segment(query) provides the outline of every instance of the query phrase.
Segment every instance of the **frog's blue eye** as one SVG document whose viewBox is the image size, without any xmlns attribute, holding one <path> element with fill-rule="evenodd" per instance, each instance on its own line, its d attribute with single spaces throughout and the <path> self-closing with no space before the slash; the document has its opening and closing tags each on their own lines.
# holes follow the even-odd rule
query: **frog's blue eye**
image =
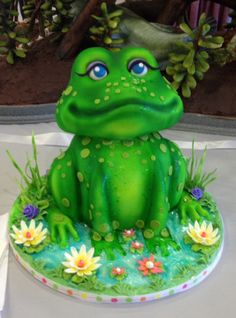
<svg viewBox="0 0 236 318">
<path fill-rule="evenodd" d="M 101 63 L 97 63 L 90 66 L 88 70 L 88 75 L 91 79 L 96 80 L 100 80 L 104 78 L 108 75 L 108 71 L 105 65 Z"/>
<path fill-rule="evenodd" d="M 140 60 L 134 60 L 130 62 L 128 66 L 128 70 L 133 74 L 139 76 L 143 76 L 148 72 L 149 68 L 148 66 L 144 61 Z"/>
</svg>

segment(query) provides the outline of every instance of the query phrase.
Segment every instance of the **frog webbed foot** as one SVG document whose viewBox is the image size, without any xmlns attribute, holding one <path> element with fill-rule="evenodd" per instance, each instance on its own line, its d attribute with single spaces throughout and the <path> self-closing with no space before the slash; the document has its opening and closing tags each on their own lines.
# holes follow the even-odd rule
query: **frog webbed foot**
<svg viewBox="0 0 236 318">
<path fill-rule="evenodd" d="M 208 211 L 202 207 L 201 203 L 186 192 L 183 192 L 183 194 L 178 207 L 181 219 L 181 223 L 186 225 L 188 222 L 188 217 L 193 221 L 197 221 L 201 220 L 202 217 L 208 220 L 212 219 L 211 218 L 210 215 Z"/>
<path fill-rule="evenodd" d="M 75 228 L 71 219 L 62 213 L 53 211 L 54 212 L 49 213 L 47 218 L 49 226 L 50 236 L 51 234 L 51 239 L 54 243 L 58 242 L 61 248 L 64 248 L 68 246 L 68 235 L 71 235 L 75 241 L 79 241 L 79 236 Z"/>
<path fill-rule="evenodd" d="M 116 251 L 122 255 L 126 255 L 125 251 L 124 250 L 119 242 L 117 236 L 111 233 L 110 233 L 105 236 L 105 238 L 102 238 L 98 233 L 94 233 L 92 238 L 91 241 L 92 244 L 95 250 L 95 256 L 99 256 L 104 251 L 108 260 L 115 260 L 116 258 L 116 256 L 114 252 Z"/>
<path fill-rule="evenodd" d="M 168 256 L 170 253 L 169 248 L 171 248 L 175 250 L 179 250 L 180 248 L 178 244 L 171 238 L 169 231 L 166 228 L 162 230 L 160 235 L 152 237 L 152 238 L 145 239 L 145 244 L 150 253 L 156 253 L 159 248 L 160 251 L 162 256 Z"/>
</svg>

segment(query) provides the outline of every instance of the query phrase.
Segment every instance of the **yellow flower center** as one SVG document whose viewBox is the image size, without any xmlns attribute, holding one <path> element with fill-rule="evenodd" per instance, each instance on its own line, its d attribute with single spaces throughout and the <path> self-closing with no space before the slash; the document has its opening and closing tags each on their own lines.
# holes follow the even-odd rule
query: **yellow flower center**
<svg viewBox="0 0 236 318">
<path fill-rule="evenodd" d="M 25 235 L 26 238 L 30 239 L 31 238 L 31 234 L 28 230 Z"/>
<path fill-rule="evenodd" d="M 146 268 L 151 269 L 154 267 L 154 263 L 151 261 L 147 261 L 146 264 Z"/>
<path fill-rule="evenodd" d="M 83 268 L 85 265 L 85 261 L 81 259 L 79 261 L 78 259 L 77 265 L 78 267 Z"/>
</svg>

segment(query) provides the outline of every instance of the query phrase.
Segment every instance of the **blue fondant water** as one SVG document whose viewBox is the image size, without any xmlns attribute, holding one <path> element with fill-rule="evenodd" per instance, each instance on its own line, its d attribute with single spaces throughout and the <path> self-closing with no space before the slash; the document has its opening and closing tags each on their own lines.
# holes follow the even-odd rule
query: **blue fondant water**
<svg viewBox="0 0 236 318">
<path fill-rule="evenodd" d="M 128 284 L 138 286 L 150 285 L 149 278 L 143 276 L 138 268 L 139 265 L 137 261 L 150 256 L 150 252 L 145 248 L 142 254 L 132 254 L 129 249 L 131 244 L 131 241 L 127 243 L 123 243 L 122 247 L 126 250 L 126 255 L 124 256 L 116 252 L 116 259 L 112 261 L 108 260 L 107 259 L 104 253 L 102 253 L 100 262 L 102 265 L 97 271 L 97 278 L 107 286 L 111 286 L 117 283 L 116 279 L 111 277 L 110 273 L 113 267 L 125 268 L 128 275 L 122 282 Z M 168 228 L 173 238 L 181 248 L 178 252 L 170 248 L 170 255 L 163 258 L 158 250 L 154 255 L 156 261 L 160 261 L 164 266 L 164 273 L 158 275 L 165 280 L 168 281 L 175 277 L 178 273 L 180 265 L 181 266 L 195 265 L 201 255 L 192 251 L 190 245 L 186 245 L 183 240 L 184 234 L 187 228 L 180 226 L 178 214 L 173 211 L 170 215 L 168 223 Z M 32 254 L 33 260 L 44 261 L 46 269 L 53 269 L 58 267 L 65 259 L 64 253 L 66 252 L 70 253 L 70 248 L 73 246 L 79 250 L 83 243 L 86 245 L 87 249 L 91 248 L 90 232 L 89 228 L 81 224 L 77 224 L 76 227 L 80 236 L 80 241 L 76 242 L 72 239 L 70 239 L 68 248 L 62 249 L 56 244 L 52 244 L 48 246 L 42 251 L 36 254 Z M 145 244 L 141 231 L 136 231 L 136 240 Z"/>
</svg>

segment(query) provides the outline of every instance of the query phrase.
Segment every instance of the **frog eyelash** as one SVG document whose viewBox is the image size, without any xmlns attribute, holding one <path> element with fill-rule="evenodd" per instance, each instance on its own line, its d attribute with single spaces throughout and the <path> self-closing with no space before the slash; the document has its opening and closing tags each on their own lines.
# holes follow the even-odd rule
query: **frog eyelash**
<svg viewBox="0 0 236 318">
<path fill-rule="evenodd" d="M 97 65 L 99 64 L 104 66 L 106 69 L 108 74 L 109 72 L 109 71 L 106 65 L 106 64 L 101 61 L 95 61 L 89 64 L 85 73 L 81 73 L 75 72 L 78 76 L 85 77 L 83 76 L 88 76 L 93 68 Z"/>
<path fill-rule="evenodd" d="M 128 68 L 128 71 L 131 72 L 132 66 L 133 66 L 138 63 L 142 63 L 148 67 L 149 69 L 154 70 L 160 70 L 160 67 L 159 66 L 155 67 L 151 65 L 146 61 L 142 59 L 134 59 L 130 61 L 127 68 Z"/>
</svg>

